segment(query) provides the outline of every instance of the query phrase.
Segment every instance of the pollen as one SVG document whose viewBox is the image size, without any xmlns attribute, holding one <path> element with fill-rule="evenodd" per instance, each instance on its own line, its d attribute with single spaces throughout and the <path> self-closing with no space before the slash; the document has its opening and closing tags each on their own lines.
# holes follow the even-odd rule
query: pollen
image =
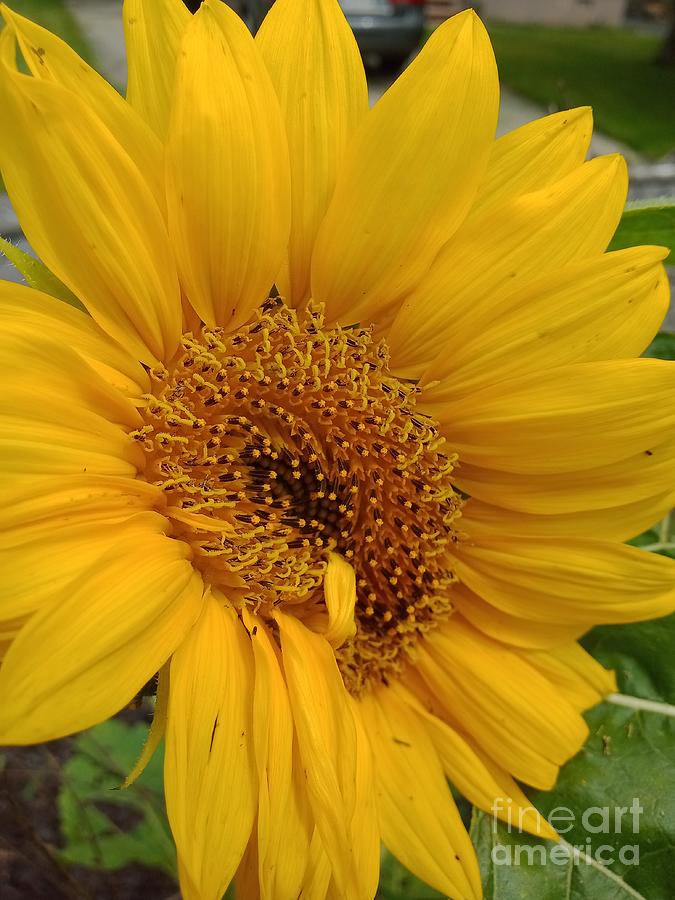
<svg viewBox="0 0 675 900">
<path fill-rule="evenodd" d="M 217 327 L 183 335 L 181 349 L 169 366 L 151 370 L 152 392 L 144 397 L 143 424 L 133 435 L 145 450 L 145 478 L 162 488 L 174 536 L 188 543 L 205 581 L 222 591 L 235 606 L 248 605 L 270 620 L 277 605 L 304 618 L 323 604 L 323 581 L 329 550 L 343 555 L 355 569 L 357 582 L 356 635 L 335 652 L 347 687 L 354 695 L 397 671 L 419 637 L 451 613 L 452 553 L 462 501 L 452 488 L 451 474 L 456 461 L 433 421 L 415 411 L 416 386 L 391 375 L 387 346 L 366 328 L 325 328 L 322 306 L 312 304 L 297 314 L 277 298 L 268 300 L 251 323 L 232 335 Z"/>
</svg>

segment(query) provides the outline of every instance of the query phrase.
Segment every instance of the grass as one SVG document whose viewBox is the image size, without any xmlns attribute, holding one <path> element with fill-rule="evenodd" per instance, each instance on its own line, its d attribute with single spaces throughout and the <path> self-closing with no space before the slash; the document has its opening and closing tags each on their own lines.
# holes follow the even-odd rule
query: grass
<svg viewBox="0 0 675 900">
<path fill-rule="evenodd" d="M 36 22 L 62 38 L 88 62 L 94 64 L 91 48 L 77 22 L 63 0 L 9 0 L 8 6 L 14 11 Z"/>
<path fill-rule="evenodd" d="M 488 27 L 495 50 L 502 82 L 515 91 L 553 110 L 582 105 L 592 105 L 597 129 L 651 158 L 659 158 L 675 150 L 675 69 L 657 65 L 654 61 L 661 41 L 657 37 L 620 29 L 599 28 L 575 29 L 550 28 L 533 25 L 518 25 L 493 22 Z"/>
</svg>

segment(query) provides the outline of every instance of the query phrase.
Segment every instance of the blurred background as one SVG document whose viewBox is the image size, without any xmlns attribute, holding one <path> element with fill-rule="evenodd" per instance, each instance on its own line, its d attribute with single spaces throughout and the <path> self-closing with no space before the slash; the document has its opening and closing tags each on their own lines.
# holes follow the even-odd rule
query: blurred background
<svg viewBox="0 0 675 900">
<path fill-rule="evenodd" d="M 440 21 L 472 5 L 486 22 L 494 44 L 503 87 L 499 134 L 549 112 L 587 104 L 593 107 L 596 127 L 591 154 L 620 151 L 630 163 L 630 201 L 646 202 L 675 196 L 675 0 L 486 0 L 473 4 L 450 0 L 343 0 L 342 6 L 354 30 L 368 70 L 371 103 L 375 102 Z M 0 751 L 0 896 L 5 900 L 92 900 L 124 900 L 142 896 L 151 900 L 178 900 L 173 849 L 163 811 L 160 755 L 154 759 L 135 790 L 122 792 L 117 789 L 141 748 L 152 706 L 147 701 L 79 737 L 33 748 Z M 9 0 L 9 6 L 62 36 L 121 92 L 125 90 L 126 70 L 120 0 Z M 380 897 L 438 897 L 406 881 L 407 875 L 389 859 L 385 859 Z M 14 214 L 0 182 L 0 234 L 27 250 Z M 255 32 L 270 5 L 268 0 L 232 0 L 232 4 Z M 0 260 L 0 278 L 20 280 L 17 272 Z M 665 327 L 675 330 L 673 309 Z M 193 10 L 200 4 L 185 0 Z"/>
</svg>

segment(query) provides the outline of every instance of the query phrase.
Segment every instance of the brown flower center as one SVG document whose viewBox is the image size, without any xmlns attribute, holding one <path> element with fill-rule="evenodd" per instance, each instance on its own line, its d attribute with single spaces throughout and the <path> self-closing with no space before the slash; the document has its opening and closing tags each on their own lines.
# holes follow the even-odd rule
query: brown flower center
<svg viewBox="0 0 675 900">
<path fill-rule="evenodd" d="M 277 300 L 269 300 L 251 324 L 230 335 L 217 328 L 184 335 L 180 352 L 169 367 L 152 371 L 153 389 L 142 412 L 146 424 L 134 434 L 147 451 L 145 477 L 164 489 L 176 537 L 189 543 L 206 582 L 221 590 L 234 605 L 249 604 L 267 618 L 279 603 L 303 617 L 323 605 L 323 578 L 329 549 L 343 555 L 355 568 L 357 581 L 356 636 L 336 652 L 348 688 L 355 692 L 399 666 L 401 652 L 411 647 L 419 634 L 450 613 L 451 555 L 461 503 L 450 482 L 453 460 L 433 421 L 415 412 L 416 389 L 389 374 L 387 347 L 366 329 L 324 328 L 321 308 L 312 306 L 300 316 Z"/>
</svg>

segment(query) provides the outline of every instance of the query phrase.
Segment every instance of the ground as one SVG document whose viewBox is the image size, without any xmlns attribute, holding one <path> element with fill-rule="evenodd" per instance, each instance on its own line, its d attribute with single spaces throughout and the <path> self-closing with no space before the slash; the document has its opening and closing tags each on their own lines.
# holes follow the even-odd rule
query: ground
<svg viewBox="0 0 675 900">
<path fill-rule="evenodd" d="M 79 812 L 81 817 L 75 824 L 81 826 L 83 840 L 80 845 L 69 844 L 63 821 L 63 792 L 66 786 L 68 764 L 79 749 L 75 738 L 68 738 L 33 747 L 0 749 L 0 882 L 3 900 L 123 900 L 143 896 L 153 900 L 180 900 L 174 879 L 159 869 L 134 862 L 114 869 L 100 865 L 88 866 L 68 864 L 66 853 L 86 849 L 87 843 L 95 853 L 101 849 L 100 842 L 111 841 L 103 832 L 95 833 L 93 826 L 99 824 L 97 816 L 103 810 L 109 818 L 105 820 L 120 835 L 127 834 L 137 825 L 138 811 L 132 806 L 88 801 Z M 150 719 L 147 704 L 143 709 L 123 712 L 117 719 L 128 727 Z M 113 800 L 120 793 L 107 787 L 107 793 Z M 121 778 L 116 772 L 110 783 L 119 785 Z M 73 790 L 69 796 L 81 799 L 81 794 Z M 74 786 L 81 792 L 86 785 L 79 783 Z"/>
</svg>

